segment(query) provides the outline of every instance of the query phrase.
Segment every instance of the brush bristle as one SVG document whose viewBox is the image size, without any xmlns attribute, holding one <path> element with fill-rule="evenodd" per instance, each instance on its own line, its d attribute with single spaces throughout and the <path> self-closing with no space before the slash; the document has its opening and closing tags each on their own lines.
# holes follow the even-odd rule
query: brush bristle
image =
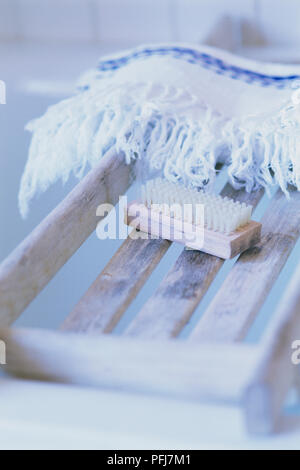
<svg viewBox="0 0 300 470">
<path fill-rule="evenodd" d="M 183 219 L 187 222 L 197 225 L 201 225 L 210 230 L 226 233 L 230 233 L 250 223 L 253 207 L 244 203 L 236 202 L 228 198 L 201 191 L 186 188 L 180 184 L 169 182 L 160 178 L 149 180 L 149 181 L 142 186 L 142 201 L 147 207 L 178 219 Z"/>
</svg>

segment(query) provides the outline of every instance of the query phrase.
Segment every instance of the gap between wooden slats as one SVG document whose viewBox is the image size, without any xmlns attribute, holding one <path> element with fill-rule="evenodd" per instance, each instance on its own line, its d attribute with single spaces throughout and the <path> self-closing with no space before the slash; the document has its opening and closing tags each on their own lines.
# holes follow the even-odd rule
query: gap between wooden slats
<svg viewBox="0 0 300 470">
<path fill-rule="evenodd" d="M 170 241 L 158 239 L 154 240 L 134 239 L 128 237 L 71 313 L 67 318 L 61 328 L 62 330 L 66 331 L 98 333 L 107 333 L 111 332 L 118 322 L 121 316 L 142 287 L 168 249 L 171 245 Z"/>
<path fill-rule="evenodd" d="M 156 291 L 133 320 L 125 332 L 125 336 L 137 336 L 147 338 L 161 338 L 176 337 L 189 320 L 223 265 L 225 260 L 200 252 L 184 250 L 179 257 Z M 222 195 L 257 206 L 263 195 L 263 190 L 249 194 L 244 191 L 235 191 L 228 183 L 221 193 Z"/>
</svg>

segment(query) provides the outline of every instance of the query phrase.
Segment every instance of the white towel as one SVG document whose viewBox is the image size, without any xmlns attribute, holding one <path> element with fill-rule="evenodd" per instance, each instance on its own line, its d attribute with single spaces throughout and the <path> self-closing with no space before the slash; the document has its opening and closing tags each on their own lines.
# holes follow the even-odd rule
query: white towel
<svg viewBox="0 0 300 470">
<path fill-rule="evenodd" d="M 95 70 L 89 72 L 81 78 L 78 94 L 49 108 L 44 116 L 29 123 L 27 129 L 33 132 L 28 160 L 22 180 L 19 198 L 20 209 L 23 216 L 27 215 L 29 202 L 37 192 L 43 191 L 60 178 L 65 182 L 72 171 L 79 179 L 89 167 L 93 167 L 106 152 L 114 147 L 129 162 L 135 158 L 145 159 L 150 169 L 155 168 L 170 180 L 179 180 L 188 185 L 201 187 L 214 180 L 216 162 L 221 161 L 228 165 L 229 180 L 236 189 L 244 187 L 248 191 L 277 184 L 286 192 L 289 184 L 300 188 L 300 136 L 299 132 L 300 114 L 300 67 L 259 63 L 241 58 L 220 50 L 204 47 L 181 44 L 145 46 L 102 59 Z"/>
</svg>

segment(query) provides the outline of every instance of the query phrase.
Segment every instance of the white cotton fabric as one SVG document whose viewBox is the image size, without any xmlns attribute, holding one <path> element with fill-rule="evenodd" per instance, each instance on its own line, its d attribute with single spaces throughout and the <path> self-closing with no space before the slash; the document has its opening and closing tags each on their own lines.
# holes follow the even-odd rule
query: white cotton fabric
<svg viewBox="0 0 300 470">
<path fill-rule="evenodd" d="M 214 180 L 216 162 L 221 161 L 228 165 L 229 180 L 235 188 L 244 188 L 248 191 L 277 184 L 286 192 L 289 184 L 300 188 L 300 94 L 299 90 L 300 66 L 292 66 L 264 64 L 247 60 L 213 48 L 179 44 L 169 45 L 145 46 L 102 59 L 98 67 L 81 78 L 79 91 L 76 95 L 49 108 L 44 116 L 29 123 L 27 129 L 33 133 L 28 160 L 22 179 L 19 197 L 20 213 L 26 217 L 31 199 L 38 193 L 45 190 L 53 183 L 60 179 L 65 182 L 73 172 L 78 178 L 82 177 L 86 170 L 95 166 L 103 155 L 113 148 L 123 155 L 128 163 L 137 158 L 144 159 L 149 167 L 158 170 L 169 180 L 180 180 L 189 185 L 201 187 Z"/>
</svg>

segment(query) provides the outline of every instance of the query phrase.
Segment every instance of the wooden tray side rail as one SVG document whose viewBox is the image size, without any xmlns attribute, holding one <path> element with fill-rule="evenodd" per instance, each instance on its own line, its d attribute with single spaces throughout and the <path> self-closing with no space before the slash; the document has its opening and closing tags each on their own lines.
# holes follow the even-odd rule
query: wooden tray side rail
<svg viewBox="0 0 300 470">
<path fill-rule="evenodd" d="M 66 198 L 15 250 L 0 266 L 0 324 L 3 326 L 12 324 L 59 270 L 86 240 L 96 228 L 100 218 L 95 216 L 97 208 L 100 204 L 107 203 L 116 204 L 119 198 L 129 187 L 131 180 L 131 169 L 123 160 L 113 153 L 102 159 L 98 166 L 85 177 Z"/>
</svg>

